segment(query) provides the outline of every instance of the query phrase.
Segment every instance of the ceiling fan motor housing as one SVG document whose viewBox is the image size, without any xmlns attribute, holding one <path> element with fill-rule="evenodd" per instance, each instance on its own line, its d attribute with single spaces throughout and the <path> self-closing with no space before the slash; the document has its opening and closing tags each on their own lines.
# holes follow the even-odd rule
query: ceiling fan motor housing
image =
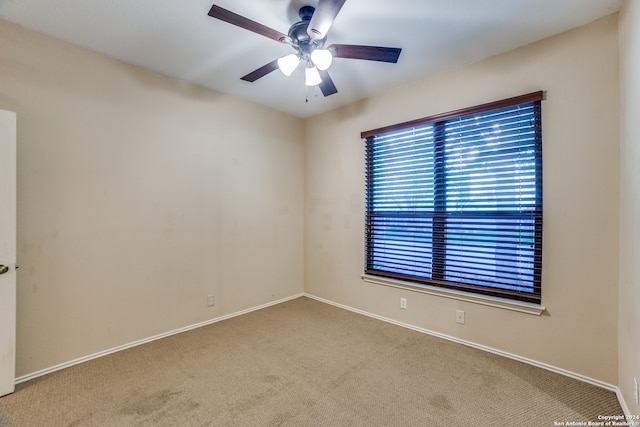
<svg viewBox="0 0 640 427">
<path fill-rule="evenodd" d="M 327 38 L 312 40 L 307 31 L 308 26 L 315 10 L 315 8 L 311 6 L 304 6 L 299 10 L 299 14 L 301 21 L 294 23 L 290 28 L 288 34 L 292 41 L 292 46 L 298 50 L 302 58 L 308 60 L 310 55 L 313 50 L 322 48 Z"/>
</svg>

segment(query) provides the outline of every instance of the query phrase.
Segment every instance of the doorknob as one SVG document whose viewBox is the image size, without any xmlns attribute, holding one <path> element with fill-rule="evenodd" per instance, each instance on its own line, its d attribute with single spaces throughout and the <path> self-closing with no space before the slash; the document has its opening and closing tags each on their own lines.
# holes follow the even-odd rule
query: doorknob
<svg viewBox="0 0 640 427">
<path fill-rule="evenodd" d="M 5 265 L 0 265 L 0 275 L 7 273 L 9 271 L 9 267 Z"/>
</svg>

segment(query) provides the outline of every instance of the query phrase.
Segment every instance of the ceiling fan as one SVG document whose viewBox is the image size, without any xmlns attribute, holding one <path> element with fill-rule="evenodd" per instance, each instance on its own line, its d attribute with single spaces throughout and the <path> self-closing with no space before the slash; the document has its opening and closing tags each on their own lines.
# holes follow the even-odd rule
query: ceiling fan
<svg viewBox="0 0 640 427">
<path fill-rule="evenodd" d="M 324 48 L 328 31 L 346 0 L 319 0 L 316 7 L 304 6 L 299 9 L 300 21 L 293 24 L 289 30 L 287 35 L 213 4 L 208 15 L 290 46 L 294 48 L 294 53 L 274 60 L 244 76 L 240 78 L 249 82 L 253 82 L 279 68 L 285 75 L 290 76 L 301 62 L 305 67 L 305 85 L 310 86 L 318 85 L 325 97 L 338 92 L 327 70 L 331 64 L 333 58 L 347 58 L 394 63 L 398 61 L 401 49 L 388 47 L 339 44 L 332 44 Z"/>
</svg>

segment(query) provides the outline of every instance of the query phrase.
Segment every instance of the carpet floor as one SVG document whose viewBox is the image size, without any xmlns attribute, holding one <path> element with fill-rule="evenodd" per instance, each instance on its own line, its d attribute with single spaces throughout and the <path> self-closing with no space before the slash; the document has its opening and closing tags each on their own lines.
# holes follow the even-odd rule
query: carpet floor
<svg viewBox="0 0 640 427">
<path fill-rule="evenodd" d="M 274 306 L 89 361 L 18 385 L 14 394 L 0 398 L 0 427 L 82 426 L 474 426 L 551 426 L 599 421 L 599 416 L 624 415 L 615 393 L 559 374 L 397 326 L 303 297 Z"/>
</svg>

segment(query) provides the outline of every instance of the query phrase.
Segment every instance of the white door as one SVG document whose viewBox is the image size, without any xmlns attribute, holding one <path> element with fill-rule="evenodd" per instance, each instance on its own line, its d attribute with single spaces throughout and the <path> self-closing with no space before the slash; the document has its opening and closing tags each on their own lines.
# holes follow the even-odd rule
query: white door
<svg viewBox="0 0 640 427">
<path fill-rule="evenodd" d="M 15 270 L 16 260 L 16 113 L 0 110 L 0 396 L 14 392 L 15 378 L 15 346 L 16 324 L 16 274 Z"/>
</svg>

